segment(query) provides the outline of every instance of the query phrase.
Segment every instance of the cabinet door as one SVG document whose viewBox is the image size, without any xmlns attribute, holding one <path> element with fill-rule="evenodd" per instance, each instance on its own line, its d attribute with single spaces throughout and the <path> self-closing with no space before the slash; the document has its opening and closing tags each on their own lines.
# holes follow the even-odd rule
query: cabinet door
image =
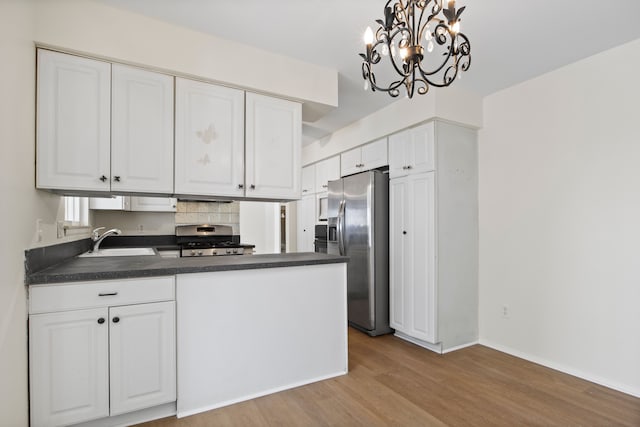
<svg viewBox="0 0 640 427">
<path fill-rule="evenodd" d="M 177 198 L 159 197 L 135 197 L 131 196 L 130 211 L 163 212 L 176 212 L 177 208 Z"/>
<path fill-rule="evenodd" d="M 176 127 L 175 142 L 175 194 L 186 195 L 244 196 L 244 92 L 238 90 L 176 77 L 176 95 L 175 118 Z"/>
<path fill-rule="evenodd" d="M 410 287 L 411 293 L 405 296 L 407 303 L 411 304 L 409 322 L 411 326 L 409 335 L 435 344 L 438 340 L 436 330 L 437 308 L 436 294 L 435 233 L 435 172 L 408 176 L 409 187 L 407 195 L 408 205 L 406 223 L 408 245 L 406 249 L 411 256 L 410 264 L 405 272 L 410 280 Z"/>
<path fill-rule="evenodd" d="M 387 139 L 386 137 L 367 144 L 362 147 L 361 156 L 361 164 L 363 165 L 362 170 L 369 170 L 388 165 L 387 143 Z"/>
<path fill-rule="evenodd" d="M 411 130 L 408 129 L 389 136 L 388 152 L 389 168 L 389 175 L 391 179 L 408 175 L 409 171 L 408 166 L 409 166 L 409 162 L 405 155 L 410 151 L 411 139 Z"/>
<path fill-rule="evenodd" d="M 328 192 L 328 182 L 334 180 L 340 179 L 340 156 L 335 156 L 324 160 L 316 164 L 316 169 L 315 182 L 316 186 L 315 193 Z"/>
<path fill-rule="evenodd" d="M 110 362 L 111 380 L 110 399 L 112 416 L 169 402 L 176 401 L 176 359 L 175 336 L 175 301 L 115 307 L 109 308 L 110 338 Z"/>
<path fill-rule="evenodd" d="M 406 288 L 410 285 L 409 276 L 411 262 L 410 243 L 406 228 L 406 220 L 409 215 L 409 202 L 407 198 L 408 183 L 406 177 L 389 180 L 389 225 L 390 286 L 390 323 L 391 327 L 401 332 L 410 333 L 406 320 L 409 316 L 407 312 L 411 305 L 407 306 L 407 296 L 410 291 Z"/>
<path fill-rule="evenodd" d="M 316 177 L 316 165 L 311 165 L 302 168 L 302 173 L 301 175 L 302 179 L 301 192 L 303 196 L 306 195 L 311 194 L 316 192 L 315 187 L 316 187 L 315 183 Z"/>
<path fill-rule="evenodd" d="M 405 156 L 407 165 L 411 167 L 407 170 L 411 173 L 418 173 L 431 171 L 435 170 L 435 127 L 433 121 L 411 129 L 411 142 L 406 148 Z"/>
<path fill-rule="evenodd" d="M 53 189 L 82 190 L 97 192 L 110 190 L 110 64 L 103 62 L 45 50 L 38 50 L 37 93 L 37 188 Z"/>
<path fill-rule="evenodd" d="M 55 426 L 68 425 L 108 416 L 109 406 L 108 315 L 107 308 L 94 309 L 34 315 L 29 316 L 30 396 L 31 426 Z"/>
<path fill-rule="evenodd" d="M 357 173 L 362 171 L 363 166 L 361 160 L 361 148 L 359 147 L 354 149 L 344 152 L 340 154 L 340 159 L 341 175 L 342 177 Z"/>
<path fill-rule="evenodd" d="M 173 108 L 174 104 L 173 93 L 173 77 L 124 65 L 112 64 L 112 92 L 111 191 L 118 191 L 173 194 Z"/>
<path fill-rule="evenodd" d="M 314 252 L 314 228 L 316 221 L 316 197 L 313 195 L 303 196 L 297 203 L 297 252 Z"/>
<path fill-rule="evenodd" d="M 246 93 L 246 197 L 277 199 L 296 199 L 300 197 L 301 163 L 301 104 L 294 102 L 251 93 Z"/>
</svg>

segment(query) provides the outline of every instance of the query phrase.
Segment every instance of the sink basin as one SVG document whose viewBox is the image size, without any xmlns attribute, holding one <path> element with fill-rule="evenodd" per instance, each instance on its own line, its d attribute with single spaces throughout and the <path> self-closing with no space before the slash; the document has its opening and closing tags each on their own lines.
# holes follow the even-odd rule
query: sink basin
<svg viewBox="0 0 640 427">
<path fill-rule="evenodd" d="M 96 252 L 86 252 L 78 256 L 80 257 L 105 257 L 128 256 L 137 256 L 156 255 L 156 251 L 152 248 L 146 247 L 134 247 L 130 248 L 110 248 L 100 249 Z"/>
</svg>

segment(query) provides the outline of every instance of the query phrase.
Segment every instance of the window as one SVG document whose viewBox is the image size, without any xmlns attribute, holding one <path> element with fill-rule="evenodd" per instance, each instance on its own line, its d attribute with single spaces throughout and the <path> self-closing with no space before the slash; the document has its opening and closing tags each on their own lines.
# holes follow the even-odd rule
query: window
<svg viewBox="0 0 640 427">
<path fill-rule="evenodd" d="M 64 219 L 66 227 L 88 227 L 88 197 L 64 197 Z"/>
</svg>

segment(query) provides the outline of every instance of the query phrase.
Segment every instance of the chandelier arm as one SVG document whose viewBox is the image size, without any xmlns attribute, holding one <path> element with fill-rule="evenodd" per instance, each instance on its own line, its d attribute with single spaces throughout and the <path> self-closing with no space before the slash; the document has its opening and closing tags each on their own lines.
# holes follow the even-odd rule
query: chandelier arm
<svg viewBox="0 0 640 427">
<path fill-rule="evenodd" d="M 400 68 L 396 62 L 396 60 L 393 55 L 392 56 L 390 51 L 389 53 L 389 57 L 392 64 L 397 73 L 401 75 L 401 76 L 405 78 L 409 76 L 410 75 Z M 389 45 L 397 35 L 407 30 L 403 27 L 399 27 L 401 28 L 397 28 L 395 32 L 390 36 L 389 37 Z"/>
<path fill-rule="evenodd" d="M 407 14 L 407 6 L 404 5 L 402 0 L 398 0 L 398 3 L 396 3 L 396 11 L 398 6 L 399 6 L 400 10 L 400 12 L 396 12 L 396 18 L 400 24 L 402 22 L 409 24 L 409 20 Z M 402 17 L 398 15 L 401 11 L 401 15 L 404 15 L 404 19 L 399 19 Z M 410 2 L 412 0 L 406 0 Z"/>
</svg>

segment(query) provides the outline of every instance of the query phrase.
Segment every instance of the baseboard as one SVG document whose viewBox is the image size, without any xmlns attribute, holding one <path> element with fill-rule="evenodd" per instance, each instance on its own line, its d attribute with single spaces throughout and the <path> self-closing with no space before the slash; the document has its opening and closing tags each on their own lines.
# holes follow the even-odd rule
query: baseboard
<svg viewBox="0 0 640 427">
<path fill-rule="evenodd" d="M 123 427 L 172 416 L 176 414 L 176 402 L 171 402 L 169 403 L 153 407 L 137 411 L 90 421 L 83 423 L 74 425 L 74 427 Z"/>
<path fill-rule="evenodd" d="M 442 347 L 441 343 L 433 344 L 405 334 L 397 330 L 396 330 L 394 334 L 397 337 L 429 350 L 430 350 L 439 354 L 442 354 Z"/>
<path fill-rule="evenodd" d="M 472 342 L 471 342 L 456 346 L 444 349 L 443 348 L 442 354 L 446 354 L 447 353 L 459 350 L 475 345 L 479 344 L 479 342 L 478 341 L 474 341 Z"/>
<path fill-rule="evenodd" d="M 211 405 L 185 411 L 180 411 L 178 402 L 178 409 L 177 418 L 181 418 L 216 409 L 237 403 L 257 398 L 279 392 L 317 382 L 340 376 L 348 374 L 346 370 L 345 371 L 334 373 L 319 377 L 285 385 L 283 386 L 274 388 L 248 395 Z"/>
<path fill-rule="evenodd" d="M 456 346 L 447 348 L 444 348 L 442 343 L 433 344 L 414 337 L 412 337 L 401 332 L 396 330 L 394 335 L 404 340 L 424 348 L 430 350 L 439 354 L 444 354 L 458 350 L 475 345 L 480 343 L 478 341 L 474 341 Z"/>
<path fill-rule="evenodd" d="M 611 389 L 636 397 L 640 398 L 640 389 L 635 387 L 609 380 L 605 378 L 578 370 L 574 368 L 546 359 L 536 356 L 502 345 L 480 338 L 479 344 L 496 350 L 546 367 L 567 374 L 580 378 Z"/>
</svg>

